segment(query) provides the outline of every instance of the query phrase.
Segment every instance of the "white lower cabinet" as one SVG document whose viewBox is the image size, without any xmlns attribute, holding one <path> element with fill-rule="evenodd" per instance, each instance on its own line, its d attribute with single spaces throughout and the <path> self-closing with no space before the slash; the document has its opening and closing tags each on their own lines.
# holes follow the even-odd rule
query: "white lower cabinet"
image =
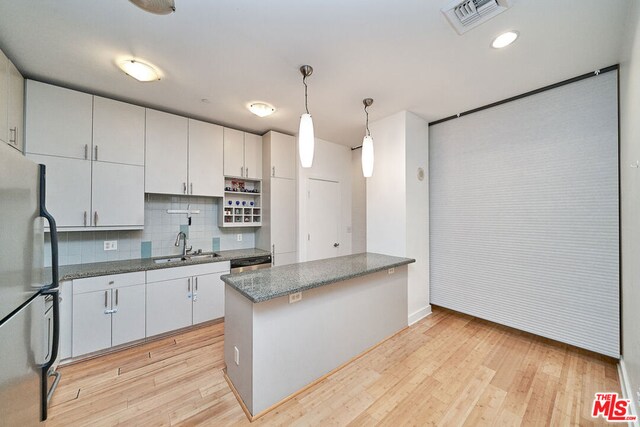
<svg viewBox="0 0 640 427">
<path fill-rule="evenodd" d="M 76 357 L 125 343 L 145 338 L 145 295 L 144 272 L 122 274 L 74 280 L 73 285 L 72 334 L 72 356 Z"/>
<path fill-rule="evenodd" d="M 215 319 L 220 318 L 224 316 L 224 283 L 219 277 L 228 272 L 198 276 L 194 277 L 194 289 L 192 301 L 193 303 L 193 324 L 196 324 Z"/>
<path fill-rule="evenodd" d="M 229 262 L 220 262 L 216 263 L 204 264 L 156 270 L 147 271 L 147 290 L 146 313 L 147 336 L 153 336 L 207 321 L 224 317 L 224 284 L 220 278 L 223 274 L 228 274 L 230 267 Z"/>
<path fill-rule="evenodd" d="M 152 336 L 188 326 L 192 324 L 192 318 L 191 283 L 191 278 L 181 278 L 165 281 L 147 284 L 147 311 L 146 315 L 147 321 L 147 336 Z"/>
</svg>

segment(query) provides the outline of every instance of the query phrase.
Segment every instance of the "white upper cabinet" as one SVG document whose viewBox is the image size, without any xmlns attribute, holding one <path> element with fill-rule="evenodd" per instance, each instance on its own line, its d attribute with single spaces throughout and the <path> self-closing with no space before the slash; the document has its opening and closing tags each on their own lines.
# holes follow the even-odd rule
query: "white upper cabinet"
<svg viewBox="0 0 640 427">
<path fill-rule="evenodd" d="M 9 70 L 9 60 L 0 50 L 0 141 L 8 143 L 9 137 L 8 139 L 9 133 L 8 128 L 9 82 L 8 76 Z"/>
<path fill-rule="evenodd" d="M 175 194 L 187 194 L 188 174 L 187 170 L 188 160 L 188 119 L 183 117 L 154 110 L 146 109 L 146 147 L 145 170 L 145 192 L 150 193 Z"/>
<path fill-rule="evenodd" d="M 228 128 L 224 128 L 224 176 L 240 177 L 257 180 L 262 178 L 262 141 L 260 136 Z"/>
<path fill-rule="evenodd" d="M 52 155 L 80 159 L 88 159 L 91 150 L 92 136 L 92 114 L 93 96 L 88 94 L 34 81 L 28 80 L 26 86 L 26 129 L 25 133 L 26 141 L 26 153 Z"/>
<path fill-rule="evenodd" d="M 201 196 L 209 196 L 222 197 L 224 192 L 223 161 L 223 128 L 217 125 L 189 119 L 188 123 L 188 168 L 189 194 Z"/>
<path fill-rule="evenodd" d="M 224 128 L 223 132 L 224 136 L 224 176 L 231 176 L 244 177 L 244 132 L 228 128 Z"/>
<path fill-rule="evenodd" d="M 245 177 L 251 179 L 262 179 L 262 140 L 261 136 L 247 133 L 244 133 L 244 148 L 245 170 Z"/>
<path fill-rule="evenodd" d="M 143 107 L 133 105 L 101 97 L 95 96 L 93 108 L 93 149 L 92 156 L 93 160 L 126 164 L 144 166 L 145 111 Z"/>
<path fill-rule="evenodd" d="M 93 162 L 92 179 L 92 204 L 93 212 L 91 218 L 91 225 L 98 227 L 144 227 L 144 167 L 140 166 L 103 162 Z"/>
<path fill-rule="evenodd" d="M 28 158 L 37 163 L 46 165 L 46 204 L 49 211 L 55 218 L 58 227 L 86 227 L 91 225 L 91 161 L 66 158 L 62 157 L 31 154 L 27 154 Z"/>
<path fill-rule="evenodd" d="M 295 137 L 271 131 L 264 136 L 265 144 L 263 148 L 269 152 L 262 153 L 269 168 L 268 173 L 273 177 L 292 179 L 296 179 L 296 141 Z"/>
<path fill-rule="evenodd" d="M 24 153 L 24 79 L 16 67 L 9 60 L 8 64 L 9 82 L 8 123 L 8 143 Z"/>
</svg>

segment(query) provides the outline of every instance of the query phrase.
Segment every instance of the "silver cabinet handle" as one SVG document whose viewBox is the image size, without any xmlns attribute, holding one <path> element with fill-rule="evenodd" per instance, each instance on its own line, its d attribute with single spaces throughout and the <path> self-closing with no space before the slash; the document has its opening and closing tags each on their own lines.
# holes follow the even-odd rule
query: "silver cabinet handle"
<svg viewBox="0 0 640 427">
<path fill-rule="evenodd" d="M 114 314 L 118 312 L 118 311 L 117 307 L 116 309 L 110 309 L 104 310 L 104 314 Z"/>
<path fill-rule="evenodd" d="M 188 278 L 188 292 L 191 292 L 191 278 Z"/>
<path fill-rule="evenodd" d="M 105 291 L 104 296 L 104 305 L 106 309 L 108 302 L 108 291 Z"/>
<path fill-rule="evenodd" d="M 183 194 L 187 194 L 187 186 L 186 182 L 183 182 Z"/>
<path fill-rule="evenodd" d="M 249 168 L 247 167 L 245 167 L 245 173 L 246 175 L 244 176 L 248 178 L 249 176 Z"/>
<path fill-rule="evenodd" d="M 97 226 L 98 222 L 98 217 L 99 219 L 98 213 L 96 210 L 94 213 L 94 224 L 92 225 Z"/>
<path fill-rule="evenodd" d="M 275 265 L 275 244 L 273 244 L 272 247 L 272 265 L 276 266 Z"/>
<path fill-rule="evenodd" d="M 193 194 L 193 183 L 190 183 L 190 194 Z"/>
<path fill-rule="evenodd" d="M 240 176 L 243 177 L 244 177 L 244 168 L 245 167 L 241 166 L 241 172 Z"/>
<path fill-rule="evenodd" d="M 10 129 L 10 133 L 11 131 L 13 135 L 13 139 L 10 138 L 10 143 L 13 143 L 13 145 L 17 145 L 17 127 L 14 127 Z"/>
<path fill-rule="evenodd" d="M 88 160 L 88 144 L 85 144 L 84 149 L 84 159 L 87 160 Z"/>
<path fill-rule="evenodd" d="M 98 159 L 98 146 L 96 145 L 94 149 L 95 153 L 95 159 L 93 159 L 97 161 Z"/>
<path fill-rule="evenodd" d="M 198 277 L 195 277 L 195 290 L 197 293 L 198 289 Z"/>
<path fill-rule="evenodd" d="M 275 166 L 273 166 L 272 169 L 272 175 L 274 178 L 276 174 L 275 170 Z"/>
<path fill-rule="evenodd" d="M 83 217 L 83 221 L 85 228 L 87 225 L 87 211 L 84 211 Z"/>
<path fill-rule="evenodd" d="M 119 297 L 118 289 L 116 289 L 115 294 L 115 304 L 117 307 L 118 303 L 118 295 Z"/>
</svg>

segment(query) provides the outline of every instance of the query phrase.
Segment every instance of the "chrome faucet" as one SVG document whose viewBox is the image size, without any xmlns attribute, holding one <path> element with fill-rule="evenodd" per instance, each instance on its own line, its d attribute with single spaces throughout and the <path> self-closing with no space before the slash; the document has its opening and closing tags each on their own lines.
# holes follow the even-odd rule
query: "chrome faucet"
<svg viewBox="0 0 640 427">
<path fill-rule="evenodd" d="M 186 235 L 184 232 L 180 231 L 177 236 L 175 243 L 176 247 L 180 246 L 180 243 L 181 239 L 183 243 L 182 252 L 182 257 L 186 257 L 187 254 L 192 250 L 192 246 L 191 246 L 187 248 L 187 240 Z"/>
</svg>

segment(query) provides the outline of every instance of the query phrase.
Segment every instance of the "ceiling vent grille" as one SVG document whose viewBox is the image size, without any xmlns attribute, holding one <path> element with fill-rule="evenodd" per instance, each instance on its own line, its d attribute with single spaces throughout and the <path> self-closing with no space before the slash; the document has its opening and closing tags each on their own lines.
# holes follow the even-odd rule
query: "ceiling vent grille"
<svg viewBox="0 0 640 427">
<path fill-rule="evenodd" d="M 508 0 L 462 0 L 455 0 L 442 9 L 442 12 L 447 18 L 450 23 L 460 35 L 471 29 L 483 23 L 508 9 L 511 2 Z"/>
</svg>

